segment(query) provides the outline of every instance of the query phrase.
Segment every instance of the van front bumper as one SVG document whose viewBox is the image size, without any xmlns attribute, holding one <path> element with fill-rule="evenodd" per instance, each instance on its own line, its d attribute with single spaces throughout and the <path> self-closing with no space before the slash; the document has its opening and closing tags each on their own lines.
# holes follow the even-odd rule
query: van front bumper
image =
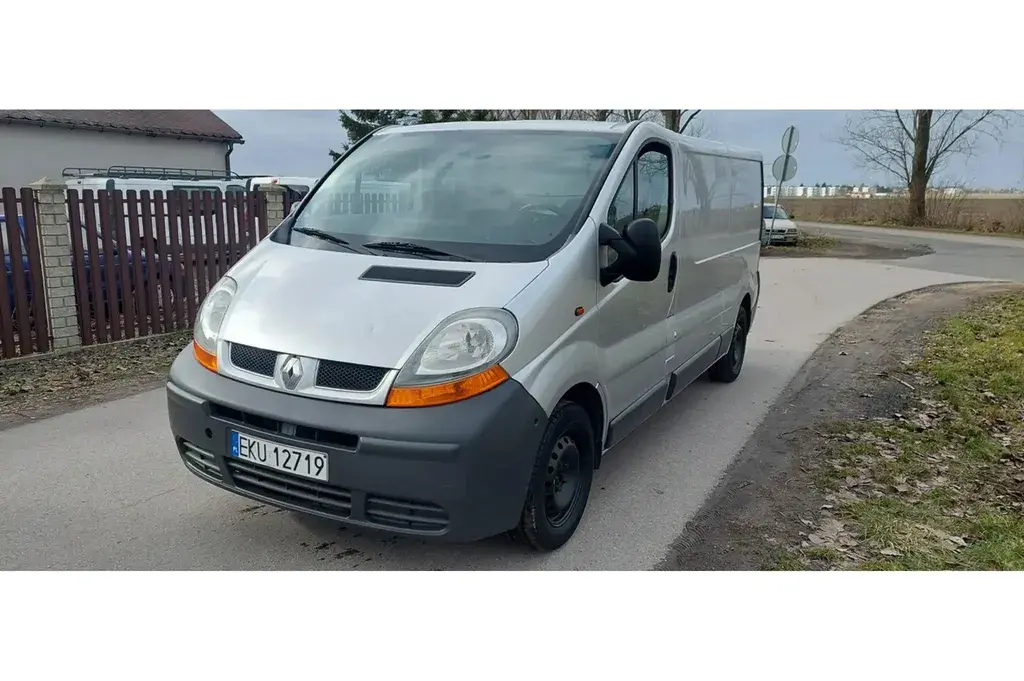
<svg viewBox="0 0 1024 681">
<path fill-rule="evenodd" d="M 430 408 L 391 408 L 331 402 L 292 395 L 246 384 L 211 372 L 198 364 L 188 347 L 173 362 L 167 388 L 170 427 L 180 456 L 190 471 L 207 482 L 268 505 L 305 512 L 348 524 L 396 534 L 473 541 L 512 529 L 519 522 L 536 454 L 548 417 L 522 386 L 511 380 L 486 393 L 457 403 Z M 231 455 L 230 439 L 232 430 L 301 450 L 324 452 L 329 457 L 328 479 L 325 483 L 257 465 Z"/>
</svg>

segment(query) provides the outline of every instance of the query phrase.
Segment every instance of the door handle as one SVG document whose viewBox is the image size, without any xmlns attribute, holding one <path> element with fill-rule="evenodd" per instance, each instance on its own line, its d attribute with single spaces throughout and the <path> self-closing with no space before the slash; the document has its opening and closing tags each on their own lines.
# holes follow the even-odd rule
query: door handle
<svg viewBox="0 0 1024 681">
<path fill-rule="evenodd" d="M 669 293 L 673 291 L 677 273 L 677 258 L 675 253 L 673 252 L 670 257 L 667 289 Z"/>
</svg>

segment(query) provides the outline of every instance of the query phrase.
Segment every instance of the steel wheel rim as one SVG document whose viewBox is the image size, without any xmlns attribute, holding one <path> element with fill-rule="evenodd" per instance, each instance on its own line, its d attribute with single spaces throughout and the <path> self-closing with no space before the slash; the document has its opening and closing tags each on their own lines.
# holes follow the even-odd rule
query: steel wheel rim
<svg viewBox="0 0 1024 681">
<path fill-rule="evenodd" d="M 580 451 L 574 439 L 569 434 L 564 434 L 555 443 L 549 455 L 544 484 L 544 510 L 547 521 L 554 527 L 558 527 L 566 523 L 573 515 L 580 501 L 583 489 L 582 478 L 582 464 Z"/>
</svg>

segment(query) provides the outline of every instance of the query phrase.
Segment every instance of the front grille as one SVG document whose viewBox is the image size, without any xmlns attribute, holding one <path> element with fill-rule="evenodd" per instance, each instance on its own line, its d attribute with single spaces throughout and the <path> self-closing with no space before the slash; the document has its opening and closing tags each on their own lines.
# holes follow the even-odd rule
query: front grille
<svg viewBox="0 0 1024 681">
<path fill-rule="evenodd" d="M 321 360 L 317 369 L 316 382 L 317 387 L 348 391 L 369 392 L 377 388 L 389 370 L 384 368 L 335 361 Z M 278 353 L 274 351 L 254 347 L 242 344 L 232 343 L 230 347 L 230 359 L 233 366 L 248 372 L 266 377 L 273 377 Z"/>
<path fill-rule="evenodd" d="M 368 392 L 377 388 L 389 370 L 385 368 L 323 360 L 319 365 L 316 378 L 316 386 L 321 387 L 342 390 Z"/>
<path fill-rule="evenodd" d="M 242 411 L 211 402 L 210 407 L 212 417 L 238 425 L 270 433 L 281 433 L 283 423 L 278 420 Z M 307 442 L 324 444 L 345 449 L 355 450 L 358 446 L 359 438 L 353 434 L 316 428 L 295 424 L 295 434 L 288 436 Z"/>
<path fill-rule="evenodd" d="M 436 504 L 384 497 L 373 495 L 367 495 L 366 499 L 365 514 L 367 519 L 379 525 L 395 528 L 439 532 L 443 531 L 448 525 L 448 515 L 446 511 Z"/>
<path fill-rule="evenodd" d="M 186 441 L 181 441 L 181 451 L 183 459 L 186 465 L 194 471 L 200 473 L 218 480 L 222 480 L 222 474 L 212 453 L 198 448 Z"/>
<path fill-rule="evenodd" d="M 230 351 L 231 363 L 240 369 L 256 374 L 272 378 L 277 357 L 276 352 L 240 344 L 232 343 Z"/>
<path fill-rule="evenodd" d="M 229 475 L 227 481 L 240 491 L 256 495 L 274 502 L 339 520 L 362 519 L 382 529 L 408 530 L 434 534 L 443 534 L 449 526 L 449 514 L 441 506 L 428 502 L 382 496 L 374 494 L 363 494 L 315 480 L 303 478 L 293 474 L 266 468 L 238 458 L 227 456 L 223 458 Z M 225 481 L 214 455 L 186 441 L 180 441 L 180 450 L 185 464 L 192 472 L 219 482 Z M 353 496 L 358 500 L 364 498 L 363 513 L 353 512 Z"/>
<path fill-rule="evenodd" d="M 302 479 L 296 476 L 281 473 L 229 457 L 227 463 L 231 477 L 238 489 L 260 495 L 279 502 L 285 503 L 341 519 L 348 519 L 351 514 L 352 498 L 349 490 L 328 485 L 318 481 Z"/>
</svg>

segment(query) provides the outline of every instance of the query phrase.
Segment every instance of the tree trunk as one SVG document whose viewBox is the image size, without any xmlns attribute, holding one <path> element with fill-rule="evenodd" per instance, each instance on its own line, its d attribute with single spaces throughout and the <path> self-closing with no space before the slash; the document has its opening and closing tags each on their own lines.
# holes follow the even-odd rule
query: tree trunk
<svg viewBox="0 0 1024 681">
<path fill-rule="evenodd" d="M 910 178 L 908 189 L 909 193 L 908 221 L 909 225 L 920 225 L 926 223 L 926 191 L 930 179 L 928 175 L 928 154 L 930 143 L 930 134 L 933 110 L 915 110 L 914 150 Z"/>
<path fill-rule="evenodd" d="M 680 110 L 662 110 L 665 123 L 665 127 L 674 132 L 680 132 Z"/>
</svg>

